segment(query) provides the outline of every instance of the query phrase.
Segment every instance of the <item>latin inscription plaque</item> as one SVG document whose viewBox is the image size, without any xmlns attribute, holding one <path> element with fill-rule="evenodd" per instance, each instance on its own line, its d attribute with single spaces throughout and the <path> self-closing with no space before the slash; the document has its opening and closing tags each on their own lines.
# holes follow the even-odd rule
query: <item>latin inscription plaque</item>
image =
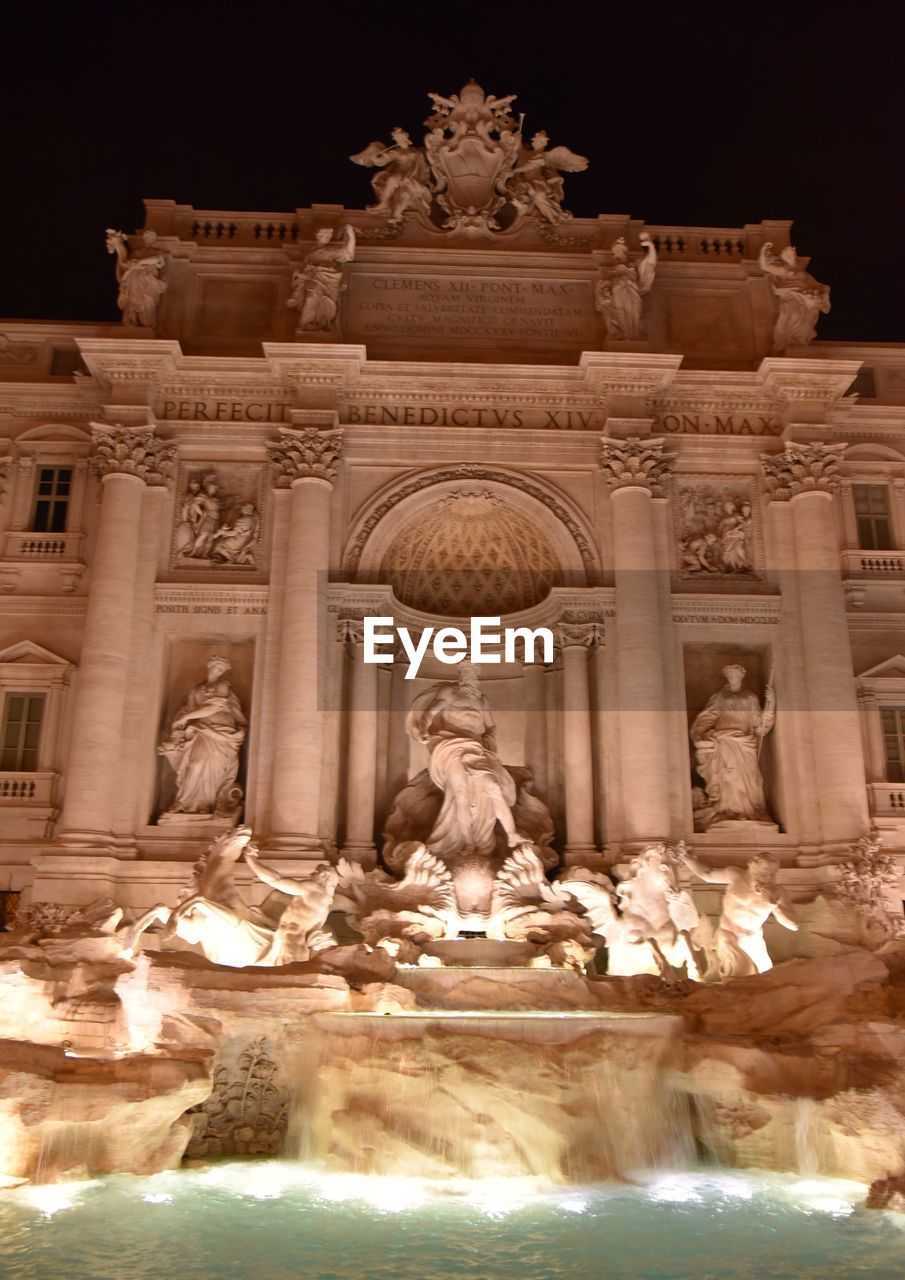
<svg viewBox="0 0 905 1280">
<path fill-rule="evenodd" d="M 439 343 L 456 339 L 473 342 L 490 339 L 495 341 L 564 343 L 592 349 L 600 344 L 590 281 L 546 278 L 466 277 L 443 275 L 399 275 L 353 272 L 349 281 L 346 329 L 357 338 L 423 340 Z"/>
</svg>

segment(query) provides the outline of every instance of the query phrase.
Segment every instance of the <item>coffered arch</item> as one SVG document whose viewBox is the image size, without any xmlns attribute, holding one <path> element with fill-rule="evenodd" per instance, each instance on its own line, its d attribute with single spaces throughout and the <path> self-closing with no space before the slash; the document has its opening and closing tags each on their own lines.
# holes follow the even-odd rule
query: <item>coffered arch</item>
<svg viewBox="0 0 905 1280">
<path fill-rule="evenodd" d="M 485 572 L 508 566 L 516 571 L 537 573 L 537 588 L 555 585 L 590 586 L 599 582 L 600 563 L 591 528 L 571 500 L 546 481 L 502 468 L 468 464 L 413 472 L 392 482 L 368 502 L 355 521 L 343 557 L 344 574 L 350 579 L 366 582 L 390 581 L 407 566 L 393 563 L 394 556 L 401 554 L 417 529 L 433 542 L 434 553 L 443 562 L 454 550 L 450 534 L 455 508 L 462 504 L 463 515 L 482 526 L 485 535 L 495 528 L 498 544 L 479 552 L 474 537 L 470 542 L 471 564 Z M 420 568 L 433 567 L 421 557 Z M 444 529 L 443 511 L 451 516 Z M 525 608 L 530 591 L 519 606 Z"/>
</svg>

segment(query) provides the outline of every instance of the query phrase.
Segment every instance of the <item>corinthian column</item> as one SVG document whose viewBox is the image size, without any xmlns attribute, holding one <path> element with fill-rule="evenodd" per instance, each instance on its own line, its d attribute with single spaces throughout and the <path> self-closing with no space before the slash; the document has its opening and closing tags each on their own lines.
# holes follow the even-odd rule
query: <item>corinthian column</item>
<svg viewBox="0 0 905 1280">
<path fill-rule="evenodd" d="M 629 438 L 624 440 L 602 440 L 601 468 L 612 492 L 614 544 L 615 624 L 619 741 L 626 840 L 634 841 L 660 839 L 670 836 L 668 718 L 665 699 L 662 648 L 662 621 L 658 597 L 658 569 L 652 502 L 665 496 L 664 482 L 673 456 L 663 453 L 664 440 Z"/>
<path fill-rule="evenodd" d="M 343 852 L 346 857 L 370 869 L 377 863 L 374 839 L 377 757 L 377 665 L 364 663 L 363 623 L 359 620 L 342 621 L 351 664 L 347 708 L 349 717 L 346 780 L 346 826 Z"/>
<path fill-rule="evenodd" d="M 594 865 L 598 859 L 594 835 L 594 776 L 588 660 L 590 651 L 600 642 L 600 628 L 596 623 L 583 624 L 562 624 L 559 629 L 563 666 L 563 748 L 566 836 L 565 865 Z"/>
<path fill-rule="evenodd" d="M 825 841 L 850 841 L 864 835 L 868 828 L 865 764 L 841 571 L 841 559 L 833 496 L 840 484 L 839 465 L 845 444 L 788 444 L 780 455 L 762 455 L 765 486 L 773 502 L 787 502 L 791 505 L 808 705 L 808 717 L 819 800 L 821 830 Z"/>
<path fill-rule="evenodd" d="M 175 446 L 155 439 L 152 429 L 92 424 L 93 445 L 92 466 L 101 479 L 102 497 L 90 581 L 73 718 L 59 838 L 62 843 L 79 847 L 105 845 L 111 840 L 114 803 L 118 782 L 136 580 L 139 576 L 139 553 L 144 489 L 149 485 L 162 485 L 172 469 Z"/>
<path fill-rule="evenodd" d="M 329 564 L 330 499 L 342 446 L 342 431 L 309 427 L 298 429 L 281 428 L 279 439 L 268 444 L 277 487 L 291 489 L 288 536 L 278 666 L 270 824 L 273 844 L 289 853 L 323 849 L 320 808 L 326 690 L 321 705 L 318 698 L 319 660 L 318 634 L 321 623 L 320 592 Z"/>
</svg>

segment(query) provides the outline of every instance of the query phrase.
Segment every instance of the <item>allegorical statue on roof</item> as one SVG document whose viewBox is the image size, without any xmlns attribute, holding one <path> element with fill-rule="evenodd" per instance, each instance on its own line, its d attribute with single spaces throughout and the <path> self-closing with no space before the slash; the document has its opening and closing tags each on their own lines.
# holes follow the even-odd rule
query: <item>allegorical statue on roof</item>
<svg viewBox="0 0 905 1280">
<path fill-rule="evenodd" d="M 345 285 L 343 265 L 354 258 L 356 241 L 354 229 L 348 225 L 342 228 L 338 239 L 334 239 L 332 228 L 327 227 L 318 229 L 315 235 L 316 245 L 304 257 L 301 268 L 295 271 L 292 278 L 292 293 L 286 305 L 299 310 L 298 331 L 329 331 L 336 328 L 340 297 Z"/>
<path fill-rule="evenodd" d="M 430 175 L 423 148 L 414 147 L 408 133 L 398 126 L 392 130 L 393 145 L 387 146 L 379 141 L 370 143 L 364 150 L 349 157 L 354 163 L 367 167 L 379 169 L 372 179 L 372 186 L 378 202 L 368 207 L 368 212 L 387 214 L 391 223 L 399 223 L 408 209 L 419 208 L 429 215 L 431 204 L 431 196 L 429 188 Z"/>
<path fill-rule="evenodd" d="M 818 316 L 830 312 L 830 287 L 816 281 L 804 267 L 793 246 L 788 246 L 777 256 L 771 252 L 773 244 L 767 241 L 760 250 L 758 265 L 768 276 L 779 305 L 779 312 L 775 323 L 773 347 L 774 353 L 781 354 L 789 347 L 806 345 L 815 339 Z"/>
<path fill-rule="evenodd" d="M 595 290 L 595 303 L 605 322 L 608 339 L 615 341 L 638 341 L 644 334 L 642 298 L 653 288 L 657 262 L 656 249 L 649 235 L 643 231 L 639 237 L 642 249 L 642 257 L 637 263 L 632 262 L 625 239 L 620 236 L 612 246 L 612 266 L 603 269 Z"/>
<path fill-rule="evenodd" d="M 141 248 L 133 249 L 123 231 L 108 228 L 106 232 L 106 245 L 108 252 L 116 256 L 116 279 L 119 286 L 117 304 L 122 312 L 122 323 L 127 326 L 154 327 L 158 305 L 167 285 L 161 277 L 166 264 L 166 258 L 156 247 L 157 234 L 149 227 L 141 235 Z"/>
<path fill-rule="evenodd" d="M 533 135 L 529 147 L 521 146 L 519 162 L 508 179 L 507 188 L 512 204 L 523 214 L 535 214 L 542 220 L 554 223 L 570 219 L 572 214 L 562 208 L 564 189 L 561 172 L 581 172 L 588 168 L 588 158 L 573 153 L 569 148 L 561 146 L 548 149 L 549 138 L 545 131 L 540 131 Z"/>
<path fill-rule="evenodd" d="M 414 147 L 404 130 L 394 129 L 394 148 L 376 142 L 350 159 L 359 164 L 385 168 L 372 182 L 379 201 L 368 210 L 389 215 L 390 223 L 399 222 L 408 209 L 419 209 L 444 228 L 474 233 L 499 230 L 527 216 L 554 225 L 572 216 L 562 208 L 563 191 L 562 172 L 580 172 L 587 168 L 588 160 L 563 147 L 548 148 L 548 136 L 539 130 L 527 146 L 523 137 L 523 115 L 516 119 L 509 110 L 517 95 L 491 96 L 472 80 L 456 95 L 429 94 L 435 109 L 425 122 L 428 131 L 423 149 Z"/>
</svg>

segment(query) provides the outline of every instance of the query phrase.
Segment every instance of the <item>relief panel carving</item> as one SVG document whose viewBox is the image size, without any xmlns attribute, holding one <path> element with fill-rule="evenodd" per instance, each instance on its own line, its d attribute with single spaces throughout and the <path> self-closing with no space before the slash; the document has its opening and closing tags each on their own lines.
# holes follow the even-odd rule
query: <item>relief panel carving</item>
<svg viewBox="0 0 905 1280">
<path fill-rule="evenodd" d="M 193 1122 L 194 1132 L 185 1153 L 191 1158 L 212 1155 L 275 1155 L 279 1152 L 286 1130 L 289 1106 L 289 1095 L 274 1058 L 274 1048 L 262 1034 L 242 1047 L 234 1041 L 226 1041 L 214 1071 L 212 1094 L 205 1102 L 187 1113 Z"/>
<path fill-rule="evenodd" d="M 260 574 L 262 564 L 262 494 L 264 470 L 260 465 L 232 462 L 215 462 L 208 464 L 187 463 L 180 467 L 171 552 L 172 569 L 235 572 L 245 575 Z"/>
<path fill-rule="evenodd" d="M 718 483 L 679 483 L 674 510 L 677 562 L 682 577 L 704 579 L 715 578 L 754 579 L 761 576 L 762 557 L 756 524 L 753 485 L 748 477 L 725 477 Z"/>
</svg>

